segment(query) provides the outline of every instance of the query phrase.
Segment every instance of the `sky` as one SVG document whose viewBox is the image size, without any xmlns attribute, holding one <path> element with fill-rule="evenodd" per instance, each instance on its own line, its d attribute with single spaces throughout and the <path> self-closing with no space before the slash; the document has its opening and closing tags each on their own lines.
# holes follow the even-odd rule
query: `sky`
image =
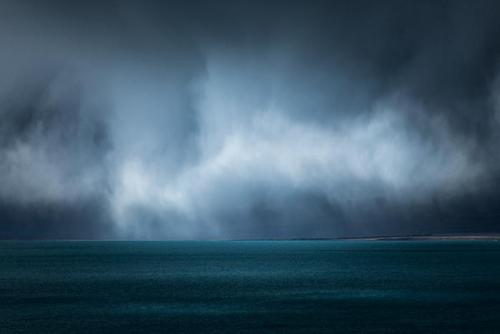
<svg viewBox="0 0 500 334">
<path fill-rule="evenodd" d="M 415 1 L 70 1 L 0 0 L 0 239 L 237 239 L 328 238 L 356 236 L 500 232 L 500 55 L 500 3 L 496 1 L 427 0 Z"/>
</svg>

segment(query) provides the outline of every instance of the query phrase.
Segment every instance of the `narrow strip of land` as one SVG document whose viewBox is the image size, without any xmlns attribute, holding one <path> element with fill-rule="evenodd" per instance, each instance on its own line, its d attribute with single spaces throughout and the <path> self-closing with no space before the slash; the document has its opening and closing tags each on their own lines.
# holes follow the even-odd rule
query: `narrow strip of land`
<svg viewBox="0 0 500 334">
<path fill-rule="evenodd" d="M 341 240 L 362 240 L 385 241 L 402 241 L 435 240 L 491 240 L 496 241 L 500 240 L 500 234 L 459 234 L 455 235 L 419 235 L 397 236 L 379 236 L 359 237 L 345 238 L 341 238 Z"/>
</svg>

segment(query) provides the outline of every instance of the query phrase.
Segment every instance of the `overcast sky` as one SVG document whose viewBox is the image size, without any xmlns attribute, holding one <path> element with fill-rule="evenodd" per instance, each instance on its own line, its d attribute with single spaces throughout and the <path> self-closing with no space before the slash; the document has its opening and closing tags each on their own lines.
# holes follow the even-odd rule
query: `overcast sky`
<svg viewBox="0 0 500 334">
<path fill-rule="evenodd" d="M 334 237 L 400 234 L 500 232 L 500 46 L 500 4 L 496 1 L 51 1 L 0 1 L 0 238 L 141 239 L 225 239 Z"/>
</svg>

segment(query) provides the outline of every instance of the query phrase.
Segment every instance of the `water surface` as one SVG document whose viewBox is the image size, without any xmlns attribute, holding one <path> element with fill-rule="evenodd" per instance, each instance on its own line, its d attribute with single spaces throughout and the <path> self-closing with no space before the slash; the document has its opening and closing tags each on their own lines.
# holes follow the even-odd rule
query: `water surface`
<svg viewBox="0 0 500 334">
<path fill-rule="evenodd" d="M 333 333 L 353 332 L 372 333 L 500 333 L 500 242 L 480 241 L 291 241 L 205 242 L 33 242 L 0 241 L 0 333 L 95 333 L 106 332 L 129 333 L 145 332 L 186 333 Z"/>
</svg>

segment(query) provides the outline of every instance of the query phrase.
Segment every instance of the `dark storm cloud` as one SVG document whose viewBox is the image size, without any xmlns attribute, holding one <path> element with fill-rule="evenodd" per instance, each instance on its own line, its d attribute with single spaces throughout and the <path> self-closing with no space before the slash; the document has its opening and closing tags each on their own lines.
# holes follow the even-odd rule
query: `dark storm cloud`
<svg viewBox="0 0 500 334">
<path fill-rule="evenodd" d="M 57 71 L 50 71 L 28 78 L 24 78 L 2 96 L 2 111 L 0 115 L 0 170 L 2 176 L 0 180 L 0 215 L 2 222 L 2 236 L 9 238 L 92 238 L 104 236 L 103 232 L 110 231 L 109 210 L 106 204 L 109 191 L 105 158 L 111 147 L 107 126 L 105 121 L 91 105 L 82 103 L 83 93 L 79 83 L 70 74 Z"/>
<path fill-rule="evenodd" d="M 233 238 L 320 237 L 371 234 L 490 231 L 497 230 L 497 192 L 500 101 L 499 57 L 500 5 L 493 1 L 313 1 L 309 2 L 253 1 L 96 1 L 66 2 L 5 1 L 0 4 L 0 72 L 0 94 L 1 218 L 7 223 L 0 231 L 4 237 L 161 238 Z"/>
</svg>

